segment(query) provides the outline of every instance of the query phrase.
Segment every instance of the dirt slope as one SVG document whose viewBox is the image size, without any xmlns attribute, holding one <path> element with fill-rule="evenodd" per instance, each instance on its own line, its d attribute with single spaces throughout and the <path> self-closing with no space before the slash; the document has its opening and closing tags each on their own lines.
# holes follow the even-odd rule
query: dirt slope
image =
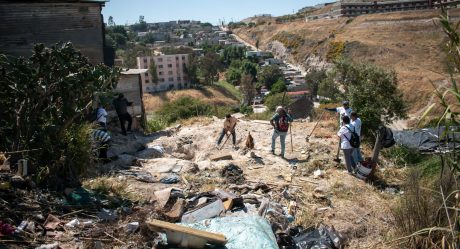
<svg viewBox="0 0 460 249">
<path fill-rule="evenodd" d="M 116 182 L 123 180 L 129 191 L 145 200 L 154 199 L 153 192 L 171 186 L 196 192 L 210 191 L 217 188 L 233 192 L 239 192 L 232 188 L 235 184 L 219 174 L 223 168 L 231 163 L 240 167 L 244 172 L 245 184 L 261 183 L 271 185 L 269 192 L 253 192 L 287 207 L 290 198 L 294 198 L 298 203 L 298 209 L 295 216 L 295 223 L 305 226 L 309 226 L 323 222 L 334 227 L 348 238 L 348 248 L 391 248 L 386 242 L 395 237 L 394 222 L 391 212 L 391 205 L 399 199 L 399 195 L 385 192 L 380 188 L 364 182 L 348 174 L 344 166 L 333 161 L 336 152 L 335 121 L 324 122 L 320 124 L 308 143 L 305 142 L 305 136 L 315 124 L 295 122 L 292 131 L 293 150 L 291 153 L 290 140 L 288 136 L 286 150 L 286 161 L 270 153 L 271 135 L 272 129 L 267 121 L 256 121 L 240 120 L 236 130 L 238 149 L 234 150 L 228 142 L 220 152 L 214 145 L 224 120 L 204 118 L 199 118 L 170 133 L 158 134 L 148 137 L 146 147 L 162 146 L 165 151 L 163 161 L 182 159 L 198 165 L 198 170 L 191 172 L 181 172 L 181 182 L 173 185 L 141 182 L 131 177 L 121 177 L 122 170 L 108 178 Z M 156 178 L 158 174 L 155 168 L 162 167 L 161 163 L 150 163 L 158 159 L 144 158 L 142 167 L 133 166 L 129 171 L 150 173 Z M 249 151 L 244 149 L 245 139 L 249 131 L 254 138 L 255 146 L 253 152 L 257 157 L 251 157 Z M 115 149 L 122 151 L 124 147 L 130 147 L 130 137 L 115 137 L 127 141 L 117 144 L 111 151 Z M 231 154 L 233 159 L 214 162 L 209 159 L 218 154 Z M 319 169 L 325 172 L 323 177 L 315 178 L 313 172 Z M 288 190 L 289 199 L 282 194 L 284 190 Z M 370 151 L 364 149 L 364 155 L 369 156 Z M 138 136 L 136 142 L 145 139 Z M 279 142 L 275 153 L 279 154 Z"/>
<path fill-rule="evenodd" d="M 445 84 L 446 75 L 445 57 L 441 48 L 445 38 L 440 28 L 434 24 L 433 19 L 439 16 L 440 10 L 419 11 L 365 15 L 354 18 L 344 18 L 325 20 L 317 20 L 308 22 L 302 21 L 280 24 L 273 22 L 251 28 L 243 28 L 234 30 L 235 34 L 253 45 L 259 39 L 262 48 L 274 51 L 279 56 L 293 63 L 301 64 L 307 68 L 313 67 L 322 68 L 330 66 L 327 57 L 335 55 L 331 53 L 341 42 L 345 47 L 341 50 L 343 55 L 358 62 L 371 62 L 388 69 L 394 69 L 398 74 L 400 87 L 406 95 L 407 100 L 411 105 L 412 114 L 427 106 L 433 89 L 430 82 L 438 86 Z M 286 48 L 286 42 L 274 42 L 274 36 L 283 32 L 300 41 L 300 45 Z M 449 12 L 455 21 L 460 15 L 460 11 L 456 9 Z M 330 45 L 333 41 L 337 45 Z"/>
</svg>

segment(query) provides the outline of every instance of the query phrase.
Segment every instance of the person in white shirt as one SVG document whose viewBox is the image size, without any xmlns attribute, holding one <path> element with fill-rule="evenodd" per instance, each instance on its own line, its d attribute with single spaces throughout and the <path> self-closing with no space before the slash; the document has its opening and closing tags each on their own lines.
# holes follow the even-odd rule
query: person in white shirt
<svg viewBox="0 0 460 249">
<path fill-rule="evenodd" d="M 103 131 L 107 131 L 107 118 L 108 114 L 105 109 L 103 105 L 101 104 L 100 104 L 97 110 L 96 115 L 96 122 L 105 130 Z"/>
<path fill-rule="evenodd" d="M 342 107 L 332 108 L 325 108 L 325 110 L 331 111 L 339 113 L 339 119 L 340 125 L 341 127 L 343 123 L 342 120 L 343 117 L 346 116 L 350 117 L 351 111 L 352 113 L 352 109 L 349 105 L 349 101 L 344 101 L 342 102 L 343 106 Z"/>
<path fill-rule="evenodd" d="M 350 174 L 353 174 L 354 172 L 355 165 L 353 163 L 352 155 L 354 148 L 350 145 L 351 134 L 350 130 L 353 130 L 354 128 L 350 123 L 350 118 L 347 116 L 343 116 L 342 120 L 342 124 L 343 124 L 340 128 L 337 134 L 337 135 L 340 139 L 340 147 L 344 154 L 345 162 L 347 169 Z"/>
<path fill-rule="evenodd" d="M 351 120 L 350 124 L 354 126 L 355 130 L 354 130 L 360 138 L 361 141 L 361 130 L 362 124 L 361 120 L 356 112 L 352 112 L 350 115 Z M 359 147 L 357 148 L 355 148 L 353 152 L 353 164 L 355 164 L 355 166 L 358 162 L 362 162 L 363 160 L 362 154 Z"/>
</svg>

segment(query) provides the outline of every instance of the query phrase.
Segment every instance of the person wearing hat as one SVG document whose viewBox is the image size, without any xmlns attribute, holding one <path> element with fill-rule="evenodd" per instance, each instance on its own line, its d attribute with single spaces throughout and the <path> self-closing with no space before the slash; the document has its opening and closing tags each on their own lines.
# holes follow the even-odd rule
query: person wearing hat
<svg viewBox="0 0 460 249">
<path fill-rule="evenodd" d="M 276 109 L 276 114 L 271 118 L 270 123 L 273 127 L 274 129 L 273 133 L 272 138 L 271 150 L 272 154 L 275 154 L 275 149 L 276 139 L 280 136 L 281 152 L 280 156 L 284 159 L 285 149 L 285 141 L 287 134 L 289 130 L 289 122 L 292 122 L 293 120 L 290 109 L 286 112 L 284 108 L 282 106 L 278 106 Z"/>
<path fill-rule="evenodd" d="M 343 106 L 342 107 L 332 108 L 325 108 L 325 110 L 331 111 L 339 113 L 340 127 L 343 125 L 343 121 L 342 120 L 344 116 L 346 116 L 350 117 L 350 115 L 353 111 L 351 107 L 349 105 L 349 101 L 346 100 L 342 102 Z"/>
<path fill-rule="evenodd" d="M 113 104 L 117 113 L 121 126 L 122 134 L 126 136 L 128 131 L 131 131 L 132 119 L 131 115 L 128 112 L 127 107 L 132 105 L 132 102 L 127 102 L 129 101 L 125 98 L 123 93 L 118 94 L 118 98 L 114 99 Z M 127 120 L 128 124 L 127 130 L 125 128 L 125 123 Z"/>
</svg>

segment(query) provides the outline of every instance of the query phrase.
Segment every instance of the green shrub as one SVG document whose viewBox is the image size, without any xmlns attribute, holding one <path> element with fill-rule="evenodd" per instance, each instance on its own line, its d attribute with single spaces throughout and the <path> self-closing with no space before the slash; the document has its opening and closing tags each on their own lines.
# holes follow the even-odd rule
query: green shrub
<svg viewBox="0 0 460 249">
<path fill-rule="evenodd" d="M 170 124 L 175 122 L 181 119 L 186 119 L 195 116 L 208 115 L 212 112 L 212 107 L 204 103 L 199 100 L 189 97 L 183 97 L 171 102 L 170 102 L 163 106 L 157 113 L 159 115 L 163 118 L 166 123 Z"/>
<path fill-rule="evenodd" d="M 285 106 L 290 104 L 293 102 L 291 98 L 288 96 L 284 96 L 284 93 L 279 93 L 277 94 L 271 95 L 266 98 L 265 101 L 265 106 L 267 106 L 268 110 L 273 111 L 275 111 L 277 106 L 281 106 L 281 105 Z M 283 100 L 284 97 L 284 102 Z"/>
<path fill-rule="evenodd" d="M 148 132 L 155 132 L 160 131 L 164 129 L 168 126 L 168 124 L 164 119 L 160 118 L 153 118 L 155 119 L 148 120 L 147 124 L 147 128 Z"/>
<path fill-rule="evenodd" d="M 250 106 L 243 104 L 242 104 L 239 109 L 239 111 L 240 113 L 248 115 L 248 114 L 252 114 L 253 112 L 253 108 Z"/>
</svg>

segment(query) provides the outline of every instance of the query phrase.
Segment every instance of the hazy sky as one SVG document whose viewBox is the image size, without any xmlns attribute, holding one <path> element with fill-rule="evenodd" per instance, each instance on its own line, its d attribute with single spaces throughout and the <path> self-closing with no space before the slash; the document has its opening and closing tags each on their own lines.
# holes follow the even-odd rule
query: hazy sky
<svg viewBox="0 0 460 249">
<path fill-rule="evenodd" d="M 147 22 L 154 22 L 184 19 L 197 20 L 210 22 L 214 24 L 218 24 L 220 19 L 228 22 L 233 20 L 236 21 L 258 14 L 266 14 L 279 15 L 290 14 L 299 9 L 304 7 L 326 2 L 333 2 L 330 0 L 110 0 L 103 9 L 104 18 L 107 22 L 108 16 L 113 16 L 114 20 L 116 24 L 134 23 L 138 20 L 140 15 L 144 15 Z"/>
</svg>

